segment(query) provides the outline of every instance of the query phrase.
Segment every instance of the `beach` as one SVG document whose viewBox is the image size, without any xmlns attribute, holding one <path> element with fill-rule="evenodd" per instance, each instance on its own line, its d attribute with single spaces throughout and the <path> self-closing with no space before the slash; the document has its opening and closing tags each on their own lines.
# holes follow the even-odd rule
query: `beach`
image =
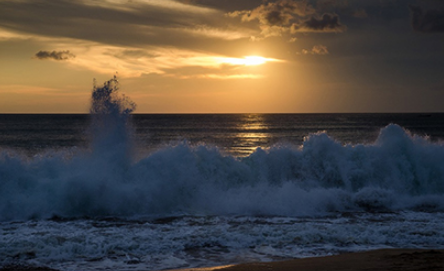
<svg viewBox="0 0 444 271">
<path fill-rule="evenodd" d="M 431 270 L 435 271 L 444 270 L 444 250 L 426 249 L 380 249 L 371 251 L 348 253 L 331 256 L 304 258 L 272 262 L 260 262 L 202 268 L 176 269 L 168 271 L 212 271 L 216 270 L 223 271 L 327 271 L 423 271 Z M 17 266 L 11 265 L 0 269 L 0 271 L 56 271 L 58 270 L 43 267 L 21 266 Z"/>
<path fill-rule="evenodd" d="M 237 265 L 222 270 L 227 271 L 268 271 L 272 270 L 281 271 L 288 271 L 292 270 L 305 271 L 319 271 L 323 270 L 336 271 L 343 271 L 347 270 L 360 271 L 367 271 L 372 270 L 376 271 L 401 270 L 409 270 L 413 271 L 426 270 L 444 270 L 444 250 L 420 250 L 398 249 L 384 249 L 373 251 L 345 254 L 333 256 L 309 258 L 270 263 L 260 263 Z"/>
<path fill-rule="evenodd" d="M 393 271 L 409 271 L 444 270 L 444 250 L 438 250 L 398 249 L 382 249 L 363 252 L 349 253 L 331 256 L 306 258 L 274 262 L 269 262 L 251 263 L 222 267 L 205 268 L 197 269 L 186 269 L 186 271 L 210 271 L 214 270 L 227 271 L 322 271 Z"/>
</svg>

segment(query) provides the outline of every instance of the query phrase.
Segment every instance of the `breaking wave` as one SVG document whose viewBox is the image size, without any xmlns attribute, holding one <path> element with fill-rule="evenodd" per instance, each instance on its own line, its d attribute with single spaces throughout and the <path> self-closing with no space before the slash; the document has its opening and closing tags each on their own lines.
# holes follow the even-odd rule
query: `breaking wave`
<svg viewBox="0 0 444 271">
<path fill-rule="evenodd" d="M 337 212 L 424 210 L 429 211 L 444 211 L 444 144 L 431 142 L 425 137 L 415 136 L 396 124 L 392 124 L 382 129 L 376 141 L 371 144 L 343 145 L 323 132 L 308 135 L 301 146 L 291 145 L 277 145 L 267 150 L 259 149 L 247 157 L 239 158 L 223 154 L 217 148 L 203 145 L 191 146 L 186 142 L 166 147 L 137 160 L 132 153 L 134 148 L 130 118 L 136 104 L 118 93 L 118 82 L 116 78 L 106 82 L 103 87 L 94 87 L 91 110 L 92 119 L 90 148 L 70 153 L 52 151 L 29 159 L 18 154 L 4 151 L 0 153 L 0 221 L 33 219 L 103 217 L 133 218 L 178 215 L 258 215 L 321 216 Z"/>
</svg>

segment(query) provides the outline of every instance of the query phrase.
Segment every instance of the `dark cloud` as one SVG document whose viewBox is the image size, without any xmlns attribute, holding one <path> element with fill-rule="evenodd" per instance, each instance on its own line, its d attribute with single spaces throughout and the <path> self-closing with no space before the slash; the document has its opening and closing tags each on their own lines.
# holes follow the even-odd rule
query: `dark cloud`
<svg viewBox="0 0 444 271">
<path fill-rule="evenodd" d="M 415 31 L 429 33 L 444 32 L 444 8 L 433 10 L 428 10 L 424 11 L 420 6 L 409 5 L 412 15 L 412 26 Z"/>
<path fill-rule="evenodd" d="M 288 26 L 293 19 L 297 16 L 304 16 L 316 13 L 314 9 L 307 1 L 283 0 L 278 1 L 265 3 L 251 10 L 236 11 L 228 14 L 233 17 L 241 16 L 243 21 L 247 21 L 258 20 L 262 26 Z"/>
<path fill-rule="evenodd" d="M 264 14 L 263 20 L 268 24 L 266 25 L 273 25 L 271 26 L 278 25 L 287 25 L 292 18 L 291 15 L 283 13 L 277 10 L 275 10 Z"/>
<path fill-rule="evenodd" d="M 345 26 L 342 25 L 339 20 L 339 16 L 335 14 L 330 14 L 326 13 L 321 17 L 313 16 L 307 20 L 298 25 L 299 24 L 294 24 L 292 28 L 292 32 L 312 32 L 310 31 L 317 32 L 341 32 L 344 30 Z"/>
<path fill-rule="evenodd" d="M 332 10 L 332 7 L 343 8 L 349 4 L 343 1 L 324 0 L 317 2 L 316 6 L 305 0 L 279 0 L 277 1 L 264 3 L 257 7 L 251 10 L 235 11 L 227 14 L 232 17 L 241 17 L 242 21 L 249 21 L 258 20 L 259 22 L 262 36 L 266 37 L 273 36 L 279 36 L 285 33 L 312 32 L 342 32 L 347 28 L 340 22 L 339 15 L 335 13 L 326 12 L 326 10 Z"/>
<path fill-rule="evenodd" d="M 343 22 L 347 21 L 347 24 L 351 24 L 355 22 L 347 19 L 354 18 L 382 19 L 385 21 L 404 20 L 408 15 L 408 4 L 416 0 L 352 0 L 354 1 L 346 0 L 318 0 L 316 7 L 317 15 L 327 13 L 340 15 Z M 423 2 L 428 0 L 417 0 Z"/>
<path fill-rule="evenodd" d="M 311 54 L 312 55 L 325 55 L 329 54 L 329 52 L 326 46 L 322 45 L 316 45 L 310 50 L 303 49 L 302 52 L 302 54 L 307 55 Z"/>
<path fill-rule="evenodd" d="M 57 61 L 63 60 L 67 60 L 73 58 L 75 58 L 75 55 L 69 52 L 71 51 L 68 50 L 66 51 L 39 51 L 39 52 L 35 54 L 35 58 L 42 60 L 50 59 L 55 60 L 59 60 Z"/>
</svg>

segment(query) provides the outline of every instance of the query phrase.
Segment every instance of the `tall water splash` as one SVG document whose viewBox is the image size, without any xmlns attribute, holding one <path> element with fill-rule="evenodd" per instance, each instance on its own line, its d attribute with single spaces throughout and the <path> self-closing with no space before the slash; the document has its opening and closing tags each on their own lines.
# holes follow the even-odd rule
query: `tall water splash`
<svg viewBox="0 0 444 271">
<path fill-rule="evenodd" d="M 127 97 L 119 92 L 119 82 L 116 75 L 112 79 L 105 81 L 102 86 L 98 86 L 94 83 L 91 99 L 91 106 L 90 110 L 91 124 L 89 129 L 90 137 L 90 153 L 76 156 L 66 164 L 65 177 L 62 172 L 54 182 L 63 188 L 56 192 L 59 203 L 62 207 L 51 211 L 56 215 L 72 217 L 78 217 L 89 216 L 93 217 L 102 216 L 124 216 L 127 212 L 126 207 L 132 194 L 126 190 L 131 180 L 131 169 L 133 162 L 133 129 L 131 123 L 131 113 L 136 109 L 136 104 Z"/>
<path fill-rule="evenodd" d="M 99 88 L 94 81 L 90 112 L 92 119 L 91 132 L 92 140 L 91 145 L 94 155 L 107 156 L 111 155 L 110 159 L 126 160 L 130 158 L 131 147 L 131 135 L 130 114 L 136 109 L 136 104 L 124 95 L 119 93 L 119 84 L 116 74 L 113 78 L 107 81 Z"/>
</svg>

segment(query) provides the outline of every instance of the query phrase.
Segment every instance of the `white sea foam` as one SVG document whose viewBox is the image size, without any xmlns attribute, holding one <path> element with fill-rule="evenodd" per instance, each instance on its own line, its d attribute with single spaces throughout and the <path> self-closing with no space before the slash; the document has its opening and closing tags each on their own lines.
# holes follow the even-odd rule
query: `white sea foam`
<svg viewBox="0 0 444 271">
<path fill-rule="evenodd" d="M 0 223 L 0 265 L 23 263 L 29 265 L 47 266 L 63 270 L 158 270 L 168 268 L 193 267 L 229 264 L 252 261 L 266 261 L 302 257 L 329 255 L 345 252 L 394 247 L 415 248 L 444 248 L 444 215 L 440 213 L 403 212 L 399 213 L 350 213 L 318 218 L 227 216 L 178 217 L 160 220 L 142 221 L 102 220 L 44 221 L 32 221 L 20 223 L 6 222 Z"/>
<path fill-rule="evenodd" d="M 248 157 L 239 158 L 223 155 L 215 148 L 189 146 L 186 142 L 159 150 L 135 162 L 129 155 L 128 143 L 121 146 L 95 144 L 91 151 L 77 152 L 67 159 L 62 152 L 28 159 L 9 153 L 2 153 L 0 157 L 0 221 L 14 220 L 45 219 L 55 216 L 67 218 L 100 217 L 168 216 L 177 214 L 198 215 L 202 214 L 215 215 L 237 214 L 246 215 L 269 215 L 314 216 L 347 211 L 392 211 L 413 210 L 444 211 L 444 146 L 439 143 L 431 143 L 425 138 L 413 136 L 397 125 L 390 125 L 382 129 L 376 143 L 367 145 L 344 146 L 322 133 L 307 136 L 302 146 L 277 146 L 267 150 L 259 149 Z"/>
</svg>

